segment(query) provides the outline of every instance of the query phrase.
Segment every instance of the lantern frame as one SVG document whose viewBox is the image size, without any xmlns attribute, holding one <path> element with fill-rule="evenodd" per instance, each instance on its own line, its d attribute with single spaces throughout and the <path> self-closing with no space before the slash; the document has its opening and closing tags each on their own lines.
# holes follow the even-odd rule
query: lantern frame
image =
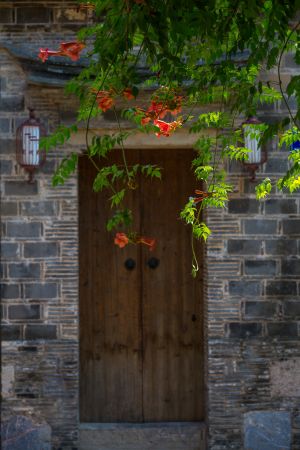
<svg viewBox="0 0 300 450">
<path fill-rule="evenodd" d="M 45 150 L 40 150 L 39 145 L 40 138 L 46 136 L 46 128 L 41 124 L 39 119 L 35 117 L 34 108 L 29 108 L 29 118 L 18 127 L 16 133 L 16 159 L 19 165 L 25 169 L 29 174 L 28 182 L 32 184 L 34 180 L 33 177 L 34 173 L 38 168 L 42 167 L 46 160 L 46 154 Z M 36 132 L 38 128 L 37 139 L 35 136 L 31 136 L 27 129 L 34 128 Z"/>
<path fill-rule="evenodd" d="M 266 148 L 261 147 L 260 152 L 261 152 L 261 156 L 260 161 L 252 162 L 243 161 L 243 164 L 248 171 L 250 175 L 250 182 L 254 182 L 256 178 L 256 172 L 259 168 L 261 166 L 266 162 L 267 162 L 268 156 Z M 244 127 L 244 126 L 251 125 L 258 125 L 263 123 L 257 118 L 253 116 L 249 116 L 247 120 L 242 123 L 243 128 L 243 132 L 245 132 Z"/>
</svg>

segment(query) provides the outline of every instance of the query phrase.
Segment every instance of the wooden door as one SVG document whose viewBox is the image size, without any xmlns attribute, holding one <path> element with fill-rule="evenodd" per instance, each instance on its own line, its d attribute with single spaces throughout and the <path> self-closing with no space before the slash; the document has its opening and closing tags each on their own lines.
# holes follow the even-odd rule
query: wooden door
<svg viewBox="0 0 300 450">
<path fill-rule="evenodd" d="M 80 422 L 198 421 L 203 419 L 203 347 L 202 324 L 202 285 L 200 277 L 195 281 L 191 276 L 190 231 L 179 218 L 180 209 L 196 187 L 190 169 L 191 150 L 163 149 L 159 150 L 132 150 L 127 153 L 131 164 L 138 162 L 157 164 L 163 168 L 163 182 L 140 179 L 138 189 L 131 191 L 126 203 L 135 211 L 135 227 L 141 234 L 157 238 L 157 248 L 151 253 L 146 246 L 130 246 L 120 249 L 113 244 L 113 235 L 105 231 L 105 222 L 111 213 L 106 195 L 91 193 L 91 184 L 96 172 L 86 158 L 82 158 L 79 165 L 80 249 Z M 124 262 L 130 257 L 137 263 L 133 270 L 126 269 Z M 156 268 L 149 267 L 149 259 L 155 257 L 159 262 Z"/>
</svg>

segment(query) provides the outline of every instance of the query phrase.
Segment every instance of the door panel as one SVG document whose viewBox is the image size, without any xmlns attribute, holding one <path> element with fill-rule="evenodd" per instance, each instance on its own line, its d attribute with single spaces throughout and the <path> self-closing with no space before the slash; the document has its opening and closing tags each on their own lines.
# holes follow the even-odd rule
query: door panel
<svg viewBox="0 0 300 450">
<path fill-rule="evenodd" d="M 112 215 L 108 197 L 112 194 L 92 193 L 92 184 L 96 171 L 87 158 L 82 158 L 79 165 L 80 245 L 80 334 L 81 370 L 80 374 L 81 422 L 140 421 L 142 414 L 142 372 L 140 310 L 139 294 L 141 287 L 141 279 L 137 270 L 127 270 L 124 265 L 126 258 L 133 258 L 139 267 L 139 248 L 132 246 L 121 249 L 114 245 L 113 234 L 106 231 L 106 221 Z M 132 191 L 128 199 L 128 207 L 138 212 L 138 191 Z M 140 219 L 137 217 L 137 227 Z"/>
<path fill-rule="evenodd" d="M 149 268 L 146 263 L 151 254 L 143 248 L 142 261 L 144 267 L 142 292 L 143 314 L 143 405 L 145 421 L 186 421 L 201 420 L 203 412 L 202 391 L 203 376 L 202 339 L 201 282 L 191 277 L 191 259 L 190 230 L 179 218 L 180 210 L 195 189 L 193 177 L 191 171 L 191 150 L 180 150 L 164 149 L 159 151 L 159 155 L 154 151 L 143 152 L 145 160 L 153 164 L 159 161 L 163 168 L 163 181 L 155 184 L 149 180 L 143 181 L 143 196 L 144 209 L 141 226 L 142 232 L 156 237 L 158 242 L 157 246 L 152 255 L 159 259 L 159 266 L 155 269 Z"/>
<path fill-rule="evenodd" d="M 194 181 L 190 169 L 192 155 L 190 150 L 179 150 L 169 149 L 155 150 L 127 151 L 130 165 L 138 162 L 157 164 L 163 167 L 163 181 L 140 179 L 136 190 L 131 191 L 127 197 L 128 206 L 135 212 L 135 227 L 142 235 L 157 238 L 157 248 L 152 252 L 144 245 L 130 246 L 120 249 L 113 244 L 113 233 L 106 232 L 105 223 L 111 213 L 106 194 L 93 194 L 91 186 L 96 171 L 86 158 L 82 158 L 79 165 L 80 241 L 80 304 L 81 374 L 80 378 L 81 422 L 101 422 L 186 421 L 201 420 L 203 416 L 203 354 L 202 331 L 202 287 L 200 279 L 194 280 L 191 275 L 190 231 L 179 218 L 180 209 L 195 189 Z M 129 271 L 123 265 L 128 256 L 136 260 L 136 269 Z M 150 268 L 147 263 L 152 256 L 160 260 L 157 268 Z"/>
</svg>

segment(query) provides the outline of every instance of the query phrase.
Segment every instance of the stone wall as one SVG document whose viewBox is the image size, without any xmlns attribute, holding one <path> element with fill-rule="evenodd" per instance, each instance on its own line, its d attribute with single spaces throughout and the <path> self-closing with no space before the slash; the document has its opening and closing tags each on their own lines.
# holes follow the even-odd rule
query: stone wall
<svg viewBox="0 0 300 450">
<path fill-rule="evenodd" d="M 2 250 L 2 419 L 20 416 L 30 417 L 34 423 L 46 422 L 52 429 L 52 449 L 77 449 L 78 419 L 78 298 L 77 178 L 75 174 L 63 187 L 54 189 L 51 185 L 51 174 L 64 153 L 60 150 L 50 152 L 45 167 L 36 173 L 34 184 L 27 184 L 27 174 L 15 163 L 15 134 L 17 126 L 27 118 L 27 107 L 32 105 L 50 133 L 62 122 L 73 118 L 77 102 L 63 96 L 62 87 L 67 77 L 76 72 L 76 65 L 52 66 L 52 73 L 39 70 L 43 66 L 35 59 L 39 47 L 55 47 L 59 42 L 72 39 L 77 28 L 90 19 L 71 2 L 40 1 L 0 2 L 0 87 L 0 126 Z M 282 433 L 291 431 L 293 450 L 300 448 L 299 382 L 300 360 L 299 330 L 300 310 L 299 302 L 300 244 L 299 194 L 285 195 L 278 193 L 260 203 L 255 200 L 254 187 L 239 164 L 231 164 L 230 179 L 237 186 L 226 211 L 210 210 L 207 217 L 214 233 L 206 248 L 205 278 L 205 304 L 207 415 L 209 427 L 209 450 L 242 449 L 251 439 L 255 443 L 257 426 L 252 425 L 258 421 L 268 427 L 277 424 Z M 281 151 L 275 139 L 268 147 L 269 158 L 257 178 L 283 174 L 287 167 L 287 150 Z M 273 107 L 261 108 L 261 120 L 270 121 L 285 113 L 281 102 Z M 297 69 L 292 58 L 287 55 L 283 72 L 285 80 Z M 179 133 L 172 145 L 190 145 L 191 138 Z M 150 139 L 148 145 L 153 145 L 155 139 Z M 76 146 L 81 146 L 79 137 Z"/>
<path fill-rule="evenodd" d="M 300 360 L 299 329 L 300 311 L 300 260 L 299 256 L 300 248 L 300 192 L 291 194 L 276 192 L 266 200 L 258 202 L 255 198 L 255 185 L 265 177 L 278 178 L 286 172 L 288 165 L 288 149 L 278 149 L 278 138 L 267 145 L 268 161 L 258 173 L 256 182 L 251 182 L 242 166 L 236 163 L 229 165 L 230 179 L 237 187 L 231 197 L 227 210 L 210 210 L 208 220 L 214 232 L 207 246 L 206 272 L 207 308 L 206 326 L 207 330 L 208 364 L 207 386 L 208 392 L 209 448 L 216 450 L 272 448 L 265 445 L 268 433 L 271 441 L 279 438 L 272 431 L 278 425 L 280 431 L 292 434 L 291 447 L 285 447 L 282 442 L 282 448 L 300 449 L 299 389 L 295 386 L 299 383 Z M 261 121 L 268 123 L 287 113 L 283 101 L 271 106 L 262 107 L 258 114 Z M 281 71 L 286 84 L 291 74 L 298 70 L 291 55 L 287 55 Z M 262 428 L 252 426 L 249 418 L 255 418 L 258 413 Z M 286 417 L 286 411 L 289 418 L 281 428 L 276 421 Z M 277 74 L 270 71 L 265 77 L 276 80 Z M 295 113 L 295 101 L 291 98 L 290 106 Z M 253 446 L 249 446 L 249 435 Z"/>
</svg>

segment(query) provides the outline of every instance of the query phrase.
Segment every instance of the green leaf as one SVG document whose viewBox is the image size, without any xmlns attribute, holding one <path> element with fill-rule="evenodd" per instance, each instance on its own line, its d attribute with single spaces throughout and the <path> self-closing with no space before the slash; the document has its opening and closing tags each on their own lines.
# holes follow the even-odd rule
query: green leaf
<svg viewBox="0 0 300 450">
<path fill-rule="evenodd" d="M 74 153 L 73 153 L 68 157 L 63 159 L 52 178 L 52 185 L 55 186 L 59 185 L 63 185 L 68 178 L 73 174 L 77 167 L 78 161 L 78 154 Z"/>
</svg>

